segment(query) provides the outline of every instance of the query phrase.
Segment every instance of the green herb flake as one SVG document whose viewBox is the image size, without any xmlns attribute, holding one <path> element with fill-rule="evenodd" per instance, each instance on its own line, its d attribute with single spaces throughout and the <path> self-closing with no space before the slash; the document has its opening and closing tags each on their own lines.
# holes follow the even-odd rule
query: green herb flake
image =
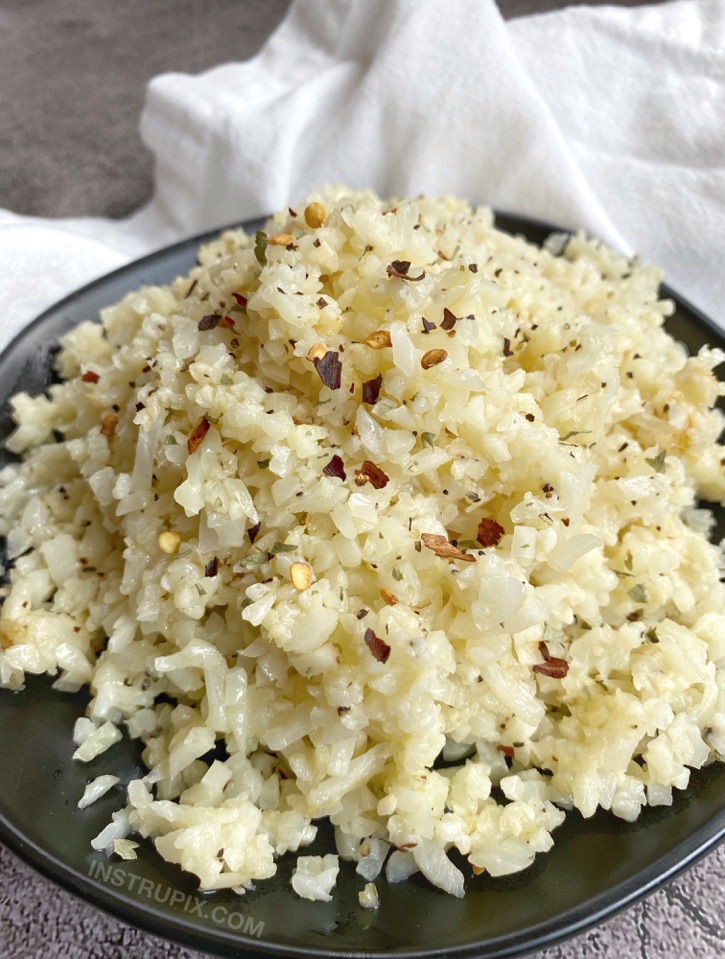
<svg viewBox="0 0 725 959">
<path fill-rule="evenodd" d="M 272 458 L 262 459 L 264 460 L 257 461 L 257 466 L 262 470 L 266 470 L 269 466 Z"/>
<path fill-rule="evenodd" d="M 232 377 L 225 373 L 223 373 L 220 379 L 221 384 L 227 386 L 233 385 L 233 381 Z"/>
<path fill-rule="evenodd" d="M 645 632 L 644 637 L 648 642 L 653 643 L 659 643 L 659 638 L 655 627 L 651 627 Z"/>
<path fill-rule="evenodd" d="M 397 567 L 393 567 L 392 574 L 393 578 L 397 583 L 403 579 L 403 575 Z"/>
<path fill-rule="evenodd" d="M 267 552 L 250 553 L 239 561 L 239 565 L 243 568 L 252 568 L 260 566 L 267 562 Z"/>
<path fill-rule="evenodd" d="M 257 260 L 260 265 L 265 266 L 267 262 L 267 255 L 268 235 L 264 232 L 258 229 L 256 232 L 254 252 Z"/>
<path fill-rule="evenodd" d="M 481 544 L 474 540 L 459 540 L 458 543 L 458 548 L 462 550 L 470 549 L 471 550 L 477 550 L 481 549 Z"/>
<path fill-rule="evenodd" d="M 563 443 L 575 436 L 589 434 L 593 431 L 590 430 L 572 430 L 559 441 Z"/>
<path fill-rule="evenodd" d="M 626 569 L 631 572 L 633 567 L 633 559 L 631 551 L 628 551 L 625 558 L 624 563 Z"/>
<path fill-rule="evenodd" d="M 632 587 L 627 594 L 634 602 L 641 603 L 647 603 L 648 599 L 645 587 L 643 584 L 639 583 Z"/>
<path fill-rule="evenodd" d="M 293 544 L 288 544 L 279 542 L 275 542 L 273 546 L 271 547 L 270 552 L 275 555 L 279 553 L 293 552 L 299 549 L 299 547 Z"/>
<path fill-rule="evenodd" d="M 166 436 L 165 441 L 166 445 L 178 445 L 175 436 L 171 434 L 170 434 Z"/>
<path fill-rule="evenodd" d="M 633 573 L 628 572 L 614 569 L 613 572 L 620 578 L 629 578 L 633 577 Z"/>
<path fill-rule="evenodd" d="M 217 497 L 214 502 L 214 505 L 215 509 L 219 509 L 223 508 L 223 502 L 221 498 Z"/>
<path fill-rule="evenodd" d="M 666 456 L 667 454 L 665 450 L 661 450 L 654 458 L 646 458 L 647 464 L 651 466 L 656 473 L 664 473 L 666 468 L 665 463 Z"/>
<path fill-rule="evenodd" d="M 421 441 L 423 445 L 431 449 L 434 449 L 435 434 L 430 432 L 423 432 L 421 435 Z"/>
<path fill-rule="evenodd" d="M 206 592 L 200 583 L 196 583 L 195 586 L 199 596 L 203 596 L 206 595 Z"/>
</svg>

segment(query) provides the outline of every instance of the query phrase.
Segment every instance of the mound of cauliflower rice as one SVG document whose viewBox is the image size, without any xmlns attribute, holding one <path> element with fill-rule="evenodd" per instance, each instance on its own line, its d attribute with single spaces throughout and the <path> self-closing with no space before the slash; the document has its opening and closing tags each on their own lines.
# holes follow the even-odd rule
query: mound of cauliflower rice
<svg viewBox="0 0 725 959">
<path fill-rule="evenodd" d="M 301 897 L 329 900 L 340 869 L 357 869 L 363 904 L 375 908 L 380 874 L 395 883 L 420 870 L 434 885 L 460 897 L 471 875 L 451 858 L 495 877 L 524 869 L 552 845 L 552 833 L 572 808 L 589 818 L 599 806 L 630 822 L 648 805 L 667 805 L 695 769 L 725 753 L 725 605 L 720 548 L 707 541 L 713 518 L 697 501 L 725 498 L 721 413 L 712 408 L 723 391 L 712 371 L 725 355 L 713 348 L 692 357 L 662 329 L 672 303 L 657 298 L 661 274 L 584 237 L 554 237 L 541 248 L 495 229 L 491 211 L 451 198 L 383 199 L 329 187 L 251 236 L 234 229 L 203 247 L 189 276 L 135 293 L 64 336 L 57 359 L 58 381 L 43 396 L 16 395 L 12 402 L 17 427 L 6 446 L 22 458 L 0 472 L 0 527 L 9 560 L 0 621 L 0 683 L 18 690 L 27 674 L 51 673 L 63 691 L 89 685 L 93 701 L 75 729 L 76 760 L 89 762 L 126 734 L 142 742 L 147 775 L 127 784 L 127 801 L 93 846 L 134 857 L 133 835 L 150 838 L 161 856 L 198 876 L 202 889 L 246 889 L 276 873 L 276 858 L 309 845 L 323 816 L 334 824 L 336 853 L 299 856 L 291 884 Z M 85 806 L 116 783 L 107 775 L 90 784 L 80 803 Z"/>
</svg>

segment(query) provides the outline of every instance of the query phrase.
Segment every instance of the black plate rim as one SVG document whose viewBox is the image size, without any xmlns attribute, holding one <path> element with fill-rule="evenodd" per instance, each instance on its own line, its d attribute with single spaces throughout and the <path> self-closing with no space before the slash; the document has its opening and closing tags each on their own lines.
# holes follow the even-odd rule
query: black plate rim
<svg viewBox="0 0 725 959">
<path fill-rule="evenodd" d="M 519 956 L 560 943 L 612 917 L 629 906 L 655 892 L 690 868 L 725 840 L 725 812 L 724 808 L 706 823 L 644 869 L 565 913 L 523 929 L 520 933 L 505 935 L 448 949 L 406 949 L 393 952 L 397 959 L 436 959 L 445 956 L 455 959 L 502 959 Z M 123 890 L 106 891 L 104 887 L 87 883 L 87 877 L 28 839 L 0 809 L 0 841 L 22 860 L 55 884 L 126 924 L 181 945 L 227 957 L 257 954 L 279 957 L 292 955 L 286 946 L 213 927 L 202 932 L 180 914 L 171 922 L 152 906 L 127 896 Z M 190 252 L 227 230 L 243 228 L 248 231 L 261 227 L 264 217 L 248 221 L 232 223 L 163 247 L 97 278 L 54 303 L 21 330 L 0 353 L 0 360 L 16 349 L 50 316 L 127 273 L 137 273 L 146 265 L 186 251 Z M 530 217 L 496 211 L 496 225 L 508 232 L 524 236 L 533 229 L 544 235 L 559 233 L 570 235 L 574 232 Z M 725 334 L 713 320 L 666 284 L 662 284 L 661 293 L 689 312 L 696 325 L 725 349 Z M 308 959 L 324 956 L 346 959 L 382 959 L 388 952 L 354 949 L 320 950 L 299 945 L 293 954 Z"/>
</svg>

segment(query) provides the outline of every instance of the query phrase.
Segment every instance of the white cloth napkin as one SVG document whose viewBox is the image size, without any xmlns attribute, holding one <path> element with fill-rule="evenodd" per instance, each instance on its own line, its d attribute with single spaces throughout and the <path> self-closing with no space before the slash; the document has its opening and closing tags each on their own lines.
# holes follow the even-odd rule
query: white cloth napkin
<svg viewBox="0 0 725 959">
<path fill-rule="evenodd" d="M 127 221 L 25 219 L 0 211 L 0 293 L 4 307 L 0 346 L 43 308 L 77 286 L 131 259 L 183 236 L 298 203 L 312 189 L 331 179 L 355 187 L 371 186 L 385 195 L 426 192 L 452 193 L 570 227 L 582 227 L 625 250 L 665 267 L 670 284 L 725 325 L 725 6 L 722 0 L 679 0 L 641 8 L 578 7 L 504 23 L 493 0 L 428 0 L 295 0 L 284 22 L 257 56 L 248 62 L 222 65 L 200 76 L 167 73 L 151 81 L 140 132 L 156 156 L 156 188 L 153 202 Z"/>
</svg>

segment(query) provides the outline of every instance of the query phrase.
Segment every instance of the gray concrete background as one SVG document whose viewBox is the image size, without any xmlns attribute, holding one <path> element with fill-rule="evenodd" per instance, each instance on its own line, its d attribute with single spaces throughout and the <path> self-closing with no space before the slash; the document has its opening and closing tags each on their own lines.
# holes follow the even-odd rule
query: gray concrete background
<svg viewBox="0 0 725 959">
<path fill-rule="evenodd" d="M 152 185 L 151 157 L 136 133 L 147 79 L 166 70 L 197 72 L 224 61 L 245 59 L 256 51 L 283 16 L 289 0 L 0 0 L 0 207 L 41 216 L 88 215 L 125 216 L 150 196 Z M 53 886 L 0 846 L 0 958 L 5 959 L 163 959 L 198 959 L 199 955 L 123 925 Z M 723 890 L 725 886 L 725 849 L 721 848 L 673 884 L 611 921 L 563 945 L 539 954 L 539 959 L 585 959 L 614 956 L 624 959 L 715 959 L 725 954 Z M 516 16 L 563 7 L 563 0 L 498 0 L 505 16 Z"/>
</svg>

